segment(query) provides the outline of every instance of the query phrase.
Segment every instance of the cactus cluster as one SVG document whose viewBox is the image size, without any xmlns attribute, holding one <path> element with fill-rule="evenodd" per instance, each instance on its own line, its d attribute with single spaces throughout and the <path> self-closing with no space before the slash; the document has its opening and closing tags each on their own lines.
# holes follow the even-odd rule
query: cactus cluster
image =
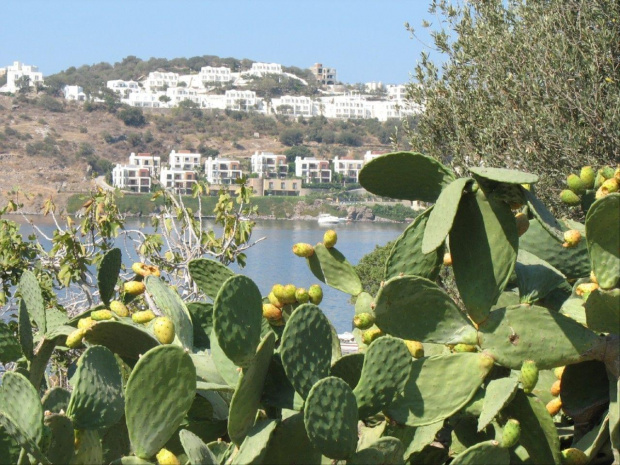
<svg viewBox="0 0 620 465">
<path fill-rule="evenodd" d="M 473 169 L 470 177 L 458 178 L 446 167 L 422 154 L 399 152 L 372 160 L 360 173 L 360 183 L 374 194 L 436 203 L 407 226 L 385 263 L 383 284 L 375 296 L 365 293 L 354 269 L 337 247 L 337 234 L 330 230 L 319 245 L 295 244 L 293 254 L 304 258 L 311 272 L 320 281 L 355 298 L 353 328 L 360 352 L 342 356 L 336 332 L 321 308 L 322 290 L 318 284 L 303 290 L 289 283 L 262 290 L 250 279 L 206 258 L 189 263 L 190 274 L 203 300 L 186 303 L 154 270 L 140 264 L 132 281 L 119 282 L 120 252 L 114 248 L 101 262 L 99 276 L 101 304 L 70 320 L 46 306 L 34 275 L 25 271 L 20 284 L 19 337 L 0 327 L 0 360 L 17 362 L 17 370 L 5 374 L 0 389 L 0 459 L 10 463 L 219 464 L 338 463 L 359 464 L 409 463 L 496 464 L 523 463 L 608 463 L 619 460 L 619 385 L 620 281 L 619 232 L 620 193 L 611 193 L 591 204 L 584 225 L 554 218 L 532 192 L 538 177 L 516 171 L 486 168 Z M 70 390 L 50 387 L 44 375 L 51 353 L 69 348 L 78 354 Z M 462 301 L 456 303 L 437 281 L 442 266 L 450 266 Z M 565 231 L 576 230 L 583 239 L 570 248 L 562 247 Z"/>
<path fill-rule="evenodd" d="M 609 166 L 604 166 L 597 170 L 590 166 L 586 166 L 582 167 L 579 175 L 573 173 L 568 176 L 566 182 L 568 188 L 561 191 L 559 196 L 561 201 L 570 206 L 581 206 L 586 212 L 593 202 L 619 190 L 620 182 L 620 165 L 615 169 Z"/>
</svg>

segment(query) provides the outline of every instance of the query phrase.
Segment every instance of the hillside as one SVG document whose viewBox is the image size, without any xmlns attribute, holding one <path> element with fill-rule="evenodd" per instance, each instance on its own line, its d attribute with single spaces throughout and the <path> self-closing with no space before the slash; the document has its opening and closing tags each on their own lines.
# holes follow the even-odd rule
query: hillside
<svg viewBox="0 0 620 465">
<path fill-rule="evenodd" d="M 3 168 L 0 174 L 0 190 L 4 199 L 9 190 L 18 187 L 34 196 L 26 202 L 30 211 L 37 211 L 45 199 L 51 196 L 63 206 L 68 194 L 88 190 L 92 185 L 92 174 L 97 173 L 104 174 L 115 163 L 125 163 L 130 152 L 150 152 L 166 159 L 171 150 L 187 149 L 200 152 L 206 156 L 222 155 L 247 160 L 256 150 L 283 153 L 292 146 L 303 154 L 331 158 L 335 155 L 360 157 L 368 150 L 389 150 L 390 137 L 398 121 L 380 123 L 375 120 L 360 120 L 338 121 L 317 117 L 301 120 L 228 111 L 203 111 L 186 107 L 164 110 L 143 110 L 145 124 L 138 127 L 128 126 L 118 117 L 123 109 L 116 105 L 86 105 L 70 102 L 43 93 L 14 97 L 0 96 L 0 158 Z"/>
</svg>

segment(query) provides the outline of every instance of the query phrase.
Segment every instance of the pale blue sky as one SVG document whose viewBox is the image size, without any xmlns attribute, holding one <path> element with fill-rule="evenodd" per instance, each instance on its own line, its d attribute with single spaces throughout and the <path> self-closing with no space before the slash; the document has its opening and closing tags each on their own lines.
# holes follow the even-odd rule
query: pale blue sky
<svg viewBox="0 0 620 465">
<path fill-rule="evenodd" d="M 406 21 L 419 27 L 423 18 L 429 18 L 427 0 L 202 0 L 2 0 L 0 8 L 0 67 L 19 61 L 38 66 L 45 76 L 73 66 L 103 62 L 114 63 L 131 54 L 146 60 L 151 57 L 175 58 L 208 55 L 250 59 L 306 68 L 317 62 L 337 69 L 339 80 L 350 83 L 376 81 L 387 83 L 407 83 L 424 46 L 406 31 L 403 25 Z M 440 58 L 435 52 L 430 57 Z"/>
</svg>

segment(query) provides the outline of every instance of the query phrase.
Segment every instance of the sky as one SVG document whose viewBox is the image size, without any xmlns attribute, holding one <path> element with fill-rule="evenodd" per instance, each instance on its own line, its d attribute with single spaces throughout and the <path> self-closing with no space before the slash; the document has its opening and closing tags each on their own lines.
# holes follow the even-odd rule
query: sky
<svg viewBox="0 0 620 465">
<path fill-rule="evenodd" d="M 3 0 L 0 9 L 0 68 L 17 61 L 37 66 L 45 77 L 70 67 L 103 62 L 115 63 L 132 54 L 144 60 L 152 57 L 173 58 L 212 55 L 275 63 L 306 68 L 317 62 L 336 69 L 338 80 L 348 83 L 380 81 L 386 84 L 409 83 L 421 50 L 431 51 L 431 60 L 442 58 L 424 45 L 431 42 L 421 26 L 422 19 L 433 20 L 427 12 L 429 0 L 151 0 Z M 407 21 L 422 33 L 419 39 L 413 38 L 403 25 Z"/>
</svg>

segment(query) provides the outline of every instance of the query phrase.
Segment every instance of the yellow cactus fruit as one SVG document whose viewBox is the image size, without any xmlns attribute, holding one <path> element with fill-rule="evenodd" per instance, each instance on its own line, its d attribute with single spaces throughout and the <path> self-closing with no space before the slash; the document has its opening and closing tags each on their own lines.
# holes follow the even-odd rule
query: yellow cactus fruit
<svg viewBox="0 0 620 465">
<path fill-rule="evenodd" d="M 294 254 L 300 257 L 309 257 L 313 255 L 314 253 L 314 248 L 311 244 L 305 243 L 297 243 L 295 244 L 294 244 L 292 249 Z"/>
<path fill-rule="evenodd" d="M 87 329 L 79 328 L 70 333 L 67 337 L 65 345 L 69 348 L 76 348 L 82 345 L 82 341 Z"/>
<path fill-rule="evenodd" d="M 156 455 L 158 465 L 180 465 L 180 462 L 176 456 L 170 451 L 164 448 L 162 448 Z"/>
<path fill-rule="evenodd" d="M 556 397 L 560 395 L 561 387 L 561 380 L 557 379 L 552 385 L 550 389 L 550 393 L 554 396 Z"/>
<path fill-rule="evenodd" d="M 304 288 L 297 288 L 295 292 L 296 303 L 297 302 L 301 304 L 309 302 L 309 296 L 308 291 Z"/>
<path fill-rule="evenodd" d="M 270 322 L 274 322 L 282 319 L 282 310 L 279 308 L 271 304 L 263 304 L 262 311 L 263 317 L 270 321 Z"/>
<path fill-rule="evenodd" d="M 616 192 L 618 192 L 619 188 L 619 183 L 615 178 L 612 178 L 608 179 L 602 184 L 600 188 L 605 195 Z"/>
<path fill-rule="evenodd" d="M 582 234 L 577 230 L 573 229 L 571 230 L 565 231 L 563 236 L 565 241 L 562 245 L 566 248 L 572 248 L 577 246 L 582 238 Z"/>
<path fill-rule="evenodd" d="M 271 304 L 279 308 L 281 308 L 285 305 L 281 302 L 280 302 L 274 294 L 275 293 L 271 292 L 268 295 L 268 299 Z"/>
<path fill-rule="evenodd" d="M 581 450 L 576 448 L 569 448 L 561 451 L 562 457 L 561 465 L 584 465 L 588 464 L 589 460 L 588 456 Z"/>
<path fill-rule="evenodd" d="M 154 319 L 151 328 L 157 339 L 161 344 L 169 344 L 173 342 L 175 337 L 175 327 L 173 321 L 169 317 L 163 316 Z"/>
<path fill-rule="evenodd" d="M 109 306 L 111 311 L 115 313 L 117 316 L 122 317 L 128 317 L 129 315 L 129 311 L 125 305 L 122 302 L 118 301 L 112 301 Z"/>
<path fill-rule="evenodd" d="M 593 271 L 591 271 L 590 276 L 590 281 L 593 283 L 598 284 L 598 281 Z"/>
<path fill-rule="evenodd" d="M 595 170 L 590 166 L 584 166 L 581 170 L 579 176 L 583 183 L 586 189 L 591 189 L 594 185 L 596 174 Z"/>
<path fill-rule="evenodd" d="M 323 243 L 326 248 L 331 248 L 335 246 L 337 242 L 337 235 L 336 231 L 332 230 L 328 230 L 324 233 L 323 242 Z"/>
<path fill-rule="evenodd" d="M 136 274 L 144 277 L 149 276 L 155 276 L 160 277 L 160 271 L 158 267 L 139 262 L 137 262 L 132 265 L 132 269 Z"/>
<path fill-rule="evenodd" d="M 87 329 L 95 325 L 97 323 L 90 317 L 86 317 L 78 320 L 77 327 L 79 329 Z"/>
<path fill-rule="evenodd" d="M 456 353 L 470 352 L 477 352 L 477 349 L 475 345 L 460 343 L 453 346 L 452 351 Z"/>
<path fill-rule="evenodd" d="M 546 404 L 546 408 L 550 415 L 554 416 L 561 411 L 562 405 L 561 399 L 558 396 L 550 401 Z"/>
<path fill-rule="evenodd" d="M 620 166 L 618 166 L 614 173 L 614 177 L 619 184 L 620 184 Z"/>
<path fill-rule="evenodd" d="M 586 188 L 584 182 L 580 178 L 580 177 L 575 174 L 570 174 L 567 179 L 567 184 L 569 188 L 573 192 L 578 195 L 585 193 Z"/>
<path fill-rule="evenodd" d="M 592 292 L 599 288 L 599 285 L 596 283 L 583 283 L 578 285 L 575 291 L 577 295 L 586 299 L 590 294 Z"/>
<path fill-rule="evenodd" d="M 518 235 L 520 238 L 528 230 L 530 225 L 529 220 L 526 214 L 522 212 L 515 214 L 515 219 L 517 227 Z"/>
<path fill-rule="evenodd" d="M 576 206 L 581 204 L 581 198 L 576 194 L 572 191 L 568 189 L 566 189 L 561 191 L 560 196 L 560 200 L 564 203 L 571 206 Z"/>
<path fill-rule="evenodd" d="M 129 281 L 124 284 L 124 292 L 130 295 L 132 295 L 136 296 L 141 294 L 145 292 L 145 285 L 143 282 L 137 281 Z"/>
<path fill-rule="evenodd" d="M 606 180 L 613 178 L 615 174 L 615 170 L 612 167 L 608 166 L 604 166 L 603 168 L 599 170 L 599 171 L 605 179 Z"/>
<path fill-rule="evenodd" d="M 443 259 L 443 265 L 448 267 L 451 266 L 452 266 L 452 258 L 450 253 L 445 253 Z"/>
<path fill-rule="evenodd" d="M 557 367 L 554 369 L 554 373 L 555 377 L 559 380 L 561 379 L 565 368 L 565 366 L 560 366 L 562 367 Z"/>
<path fill-rule="evenodd" d="M 107 309 L 92 311 L 90 317 L 90 318 L 95 321 L 103 321 L 112 319 L 115 315 L 113 312 Z"/>
<path fill-rule="evenodd" d="M 295 296 L 296 290 L 296 286 L 292 284 L 288 284 L 283 287 L 283 291 L 281 295 L 282 296 L 277 296 L 280 301 L 286 305 L 287 304 L 292 304 L 296 302 L 296 298 Z"/>
<path fill-rule="evenodd" d="M 147 323 L 156 318 L 156 316 L 153 311 L 149 310 L 145 310 L 143 311 L 139 311 L 132 314 L 132 321 L 139 324 L 143 324 Z"/>
<path fill-rule="evenodd" d="M 272 288 L 271 292 L 275 297 L 275 298 L 283 304 L 285 304 L 284 299 L 284 285 L 280 284 L 275 284 Z"/>
<path fill-rule="evenodd" d="M 422 343 L 418 341 L 409 340 L 405 340 L 405 343 L 409 351 L 414 358 L 420 358 L 424 357 L 424 348 Z"/>
<path fill-rule="evenodd" d="M 321 286 L 317 284 L 312 284 L 308 289 L 308 293 L 310 302 L 315 305 L 319 305 L 322 302 L 323 298 L 323 292 Z"/>
<path fill-rule="evenodd" d="M 362 332 L 362 342 L 367 345 L 370 345 L 373 341 L 382 336 L 384 336 L 384 334 L 380 329 L 376 328 L 371 328 L 373 329 L 369 329 Z"/>
</svg>

